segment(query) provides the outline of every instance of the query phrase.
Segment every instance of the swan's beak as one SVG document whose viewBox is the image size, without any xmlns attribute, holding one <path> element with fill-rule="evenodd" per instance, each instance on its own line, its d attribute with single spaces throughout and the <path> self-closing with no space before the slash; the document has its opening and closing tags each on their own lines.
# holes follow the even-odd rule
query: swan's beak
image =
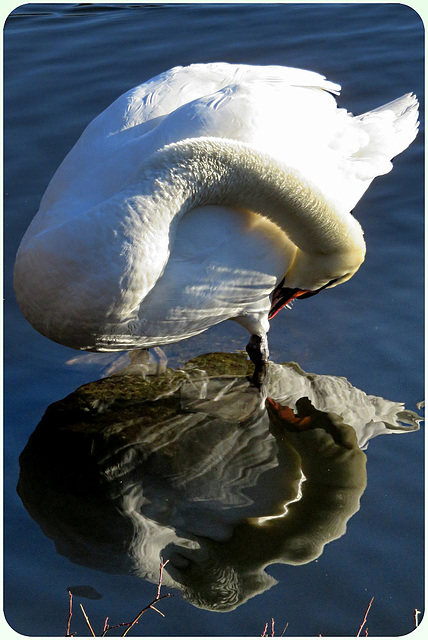
<svg viewBox="0 0 428 640">
<path fill-rule="evenodd" d="M 272 299 L 271 308 L 268 315 L 269 320 L 273 318 L 282 308 L 298 297 L 302 298 L 308 298 L 331 286 L 338 281 L 338 278 L 331 280 L 326 284 L 317 289 L 313 290 L 294 288 L 287 288 L 282 286 L 284 279 L 283 279 L 273 292 Z"/>
<path fill-rule="evenodd" d="M 273 291 L 271 308 L 268 315 L 269 320 L 273 318 L 283 307 L 288 305 L 292 301 L 298 297 L 308 297 L 318 292 L 314 291 L 314 292 L 308 290 L 295 288 L 285 288 L 280 285 Z"/>
</svg>

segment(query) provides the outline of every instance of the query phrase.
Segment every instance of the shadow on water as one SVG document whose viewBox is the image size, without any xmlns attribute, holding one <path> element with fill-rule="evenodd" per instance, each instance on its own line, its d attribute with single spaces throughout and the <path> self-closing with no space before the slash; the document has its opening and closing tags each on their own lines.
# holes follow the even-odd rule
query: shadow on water
<svg viewBox="0 0 428 640">
<path fill-rule="evenodd" d="M 179 589 L 184 597 L 198 607 L 221 611 L 231 610 L 277 583 L 264 569 L 272 563 L 304 564 L 321 556 L 325 544 L 345 534 L 347 521 L 357 512 L 366 484 L 366 445 L 376 435 L 408 432 L 418 429 L 419 417 L 399 404 L 363 393 L 342 378 L 304 373 L 296 363 L 281 364 L 269 363 L 264 389 L 258 390 L 249 384 L 246 355 L 221 353 L 199 356 L 178 370 L 167 369 L 155 376 L 148 363 L 135 361 L 124 370 L 79 388 L 66 398 L 49 406 L 21 455 L 18 492 L 28 512 L 55 543 L 58 552 L 76 563 L 108 572 L 132 573 L 154 583 L 158 581 L 160 556 L 167 562 L 162 584 Z"/>
</svg>

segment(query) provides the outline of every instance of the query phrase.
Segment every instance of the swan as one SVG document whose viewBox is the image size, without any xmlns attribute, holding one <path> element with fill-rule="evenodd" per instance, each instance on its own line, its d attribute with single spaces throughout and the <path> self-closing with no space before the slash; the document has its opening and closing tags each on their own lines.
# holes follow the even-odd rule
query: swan
<svg viewBox="0 0 428 640">
<path fill-rule="evenodd" d="M 296 297 L 302 299 L 350 280 L 365 259 L 363 230 L 351 212 L 374 178 L 391 170 L 391 159 L 408 147 L 418 132 L 418 101 L 412 93 L 356 117 L 335 103 L 341 87 L 315 72 L 295 68 L 212 63 L 173 68 L 125 93 L 90 123 L 54 175 L 18 249 L 14 271 L 16 299 L 25 317 L 41 334 L 68 347 L 92 351 L 114 351 L 153 347 L 183 340 L 231 318 L 249 331 L 248 354 L 260 372 L 269 357 L 267 335 L 270 320 Z"/>
</svg>

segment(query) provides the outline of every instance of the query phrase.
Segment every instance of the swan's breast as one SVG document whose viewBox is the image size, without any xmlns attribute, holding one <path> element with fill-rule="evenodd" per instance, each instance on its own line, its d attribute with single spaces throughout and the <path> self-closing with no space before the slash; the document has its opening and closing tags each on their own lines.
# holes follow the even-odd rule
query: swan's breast
<svg viewBox="0 0 428 640">
<path fill-rule="evenodd" d="M 162 272 L 169 255 L 169 225 L 161 215 L 148 220 L 144 215 L 147 197 L 135 195 L 133 191 L 129 194 L 123 192 L 98 206 L 62 223 L 35 234 L 29 230 L 22 240 L 15 263 L 14 284 L 17 300 L 26 318 L 39 332 L 53 340 L 74 348 L 94 347 L 94 336 L 105 333 L 105 326 L 125 322 L 155 283 Z"/>
</svg>

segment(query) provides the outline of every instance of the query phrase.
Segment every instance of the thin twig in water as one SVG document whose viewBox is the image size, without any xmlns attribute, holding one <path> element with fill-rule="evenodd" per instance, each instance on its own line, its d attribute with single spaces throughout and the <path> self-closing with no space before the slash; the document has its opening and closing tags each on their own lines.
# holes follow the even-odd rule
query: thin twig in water
<svg viewBox="0 0 428 640">
<path fill-rule="evenodd" d="M 107 632 L 113 629 L 119 628 L 120 627 L 127 626 L 131 623 L 121 623 L 119 624 L 110 626 L 106 626 L 103 630 L 101 637 L 106 637 L 104 636 L 108 633 Z"/>
<path fill-rule="evenodd" d="M 152 602 L 142 609 L 139 613 L 129 625 L 122 635 L 122 637 L 126 636 L 131 628 L 136 624 L 145 611 L 149 609 L 155 609 L 158 613 L 162 613 L 156 609 L 153 605 L 163 599 L 171 596 L 170 592 L 162 596 L 160 595 L 162 583 L 163 570 L 168 562 L 168 560 L 164 563 L 161 557 L 160 569 L 159 574 L 159 578 L 156 598 Z"/>
<path fill-rule="evenodd" d="M 164 615 L 162 612 L 152 605 L 150 605 L 151 610 L 152 609 L 158 613 L 163 617 L 165 617 L 165 613 Z"/>
<path fill-rule="evenodd" d="M 366 623 L 368 614 L 369 612 L 374 599 L 374 597 L 372 597 L 368 606 L 365 613 L 364 618 L 360 626 L 356 637 L 359 637 L 363 628 Z"/>
<path fill-rule="evenodd" d="M 168 564 L 169 560 L 168 560 L 164 563 L 162 557 L 161 559 L 159 573 L 158 585 L 157 590 L 157 598 L 159 598 L 162 584 L 163 572 L 164 567 Z"/>
<path fill-rule="evenodd" d="M 72 614 L 72 602 L 73 596 L 71 591 L 69 591 L 69 614 L 67 624 L 66 633 L 66 637 L 72 637 L 72 634 L 70 634 L 70 630 Z"/>
<path fill-rule="evenodd" d="M 415 608 L 415 627 L 416 629 L 419 625 L 419 618 L 418 616 L 422 612 Z"/>
<path fill-rule="evenodd" d="M 122 637 L 126 636 L 131 628 L 136 624 L 137 624 L 140 618 L 148 609 L 153 608 L 152 605 L 157 602 L 158 602 L 162 599 L 170 597 L 172 595 L 169 593 L 155 599 L 151 603 L 141 610 L 131 623 L 125 623 L 129 626 L 127 628 L 122 635 Z"/>
<path fill-rule="evenodd" d="M 127 627 L 127 628 L 122 635 L 122 637 L 126 636 L 130 629 L 136 624 L 143 613 L 149 609 L 152 609 L 165 618 L 165 615 L 158 609 L 154 605 L 161 600 L 172 596 L 172 594 L 168 593 L 161 596 L 161 590 L 163 574 L 163 570 L 169 561 L 163 562 L 162 557 L 161 559 L 159 577 L 156 596 L 154 600 L 141 610 L 131 623 L 123 623 L 111 626 L 108 626 L 108 616 L 105 620 L 101 637 L 105 637 L 108 631 L 120 627 Z M 72 592 L 68 589 L 69 597 L 69 611 L 66 632 L 66 637 L 72 637 L 75 635 L 70 633 L 71 621 L 73 613 L 72 608 L 73 596 Z M 96 638 L 96 635 L 82 604 L 80 604 L 81 609 L 86 622 L 92 636 Z"/>
<path fill-rule="evenodd" d="M 80 604 L 81 609 L 84 616 L 87 624 L 90 630 L 93 637 L 95 637 L 95 634 L 93 630 L 87 615 L 84 609 L 82 604 Z"/>
<path fill-rule="evenodd" d="M 274 637 L 274 631 L 275 625 L 274 618 L 271 618 L 271 637 Z M 268 625 L 270 623 L 266 623 L 262 634 L 261 637 L 266 637 L 267 633 Z M 287 623 L 280 637 L 282 637 L 286 630 L 288 626 L 288 623 Z"/>
</svg>

